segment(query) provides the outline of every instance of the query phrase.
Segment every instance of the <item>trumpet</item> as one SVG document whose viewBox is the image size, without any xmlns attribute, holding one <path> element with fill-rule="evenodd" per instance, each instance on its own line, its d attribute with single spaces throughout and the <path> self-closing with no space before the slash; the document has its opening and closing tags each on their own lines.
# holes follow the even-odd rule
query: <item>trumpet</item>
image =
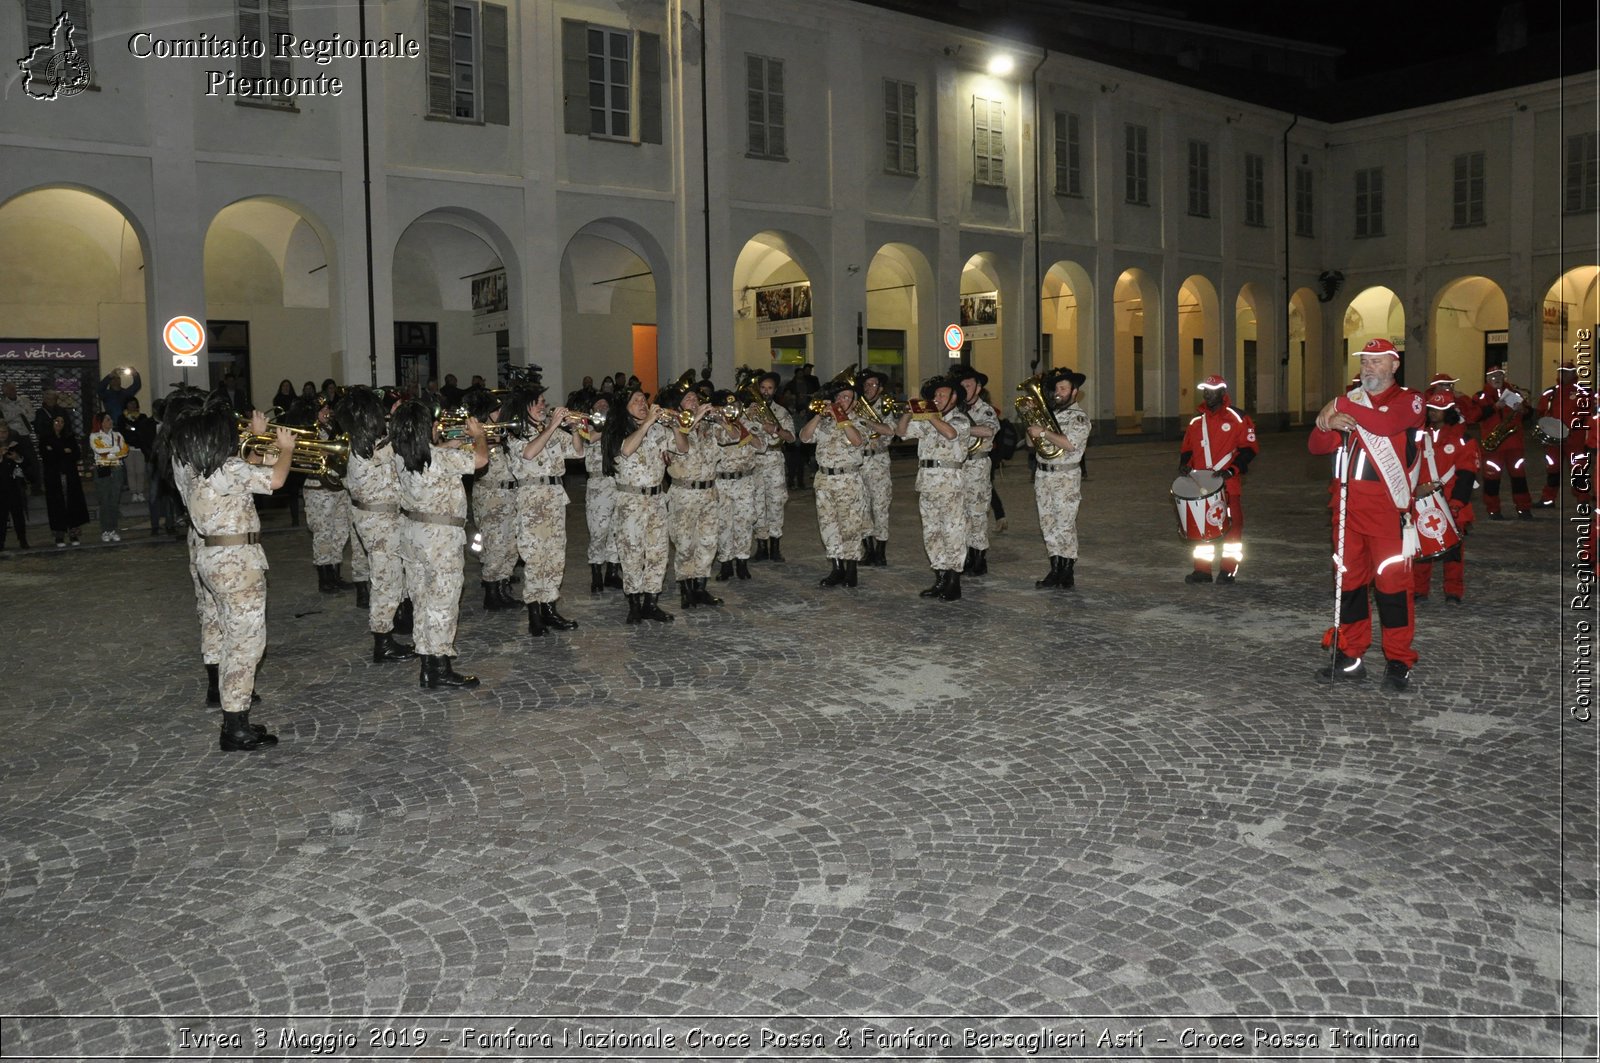
<svg viewBox="0 0 1600 1063">
<path fill-rule="evenodd" d="M 330 485 L 337 486 L 341 483 L 350 453 L 350 443 L 348 435 L 329 440 L 315 438 L 315 430 L 302 429 L 272 424 L 273 429 L 285 429 L 296 436 L 296 443 L 291 455 L 291 471 L 327 480 Z M 247 429 L 241 432 L 238 457 L 259 456 L 264 463 L 276 463 L 280 453 L 275 435 L 256 435 Z"/>
<path fill-rule="evenodd" d="M 892 394 L 884 393 L 881 397 L 882 415 L 876 419 L 886 423 L 898 419 L 906 410 L 906 404 Z"/>
<path fill-rule="evenodd" d="M 460 411 L 455 411 L 436 418 L 435 427 L 440 434 L 440 438 L 447 441 L 468 437 L 467 426 L 468 415 Z M 521 418 L 514 418 L 508 421 L 486 421 L 480 422 L 485 431 L 487 442 L 497 444 L 502 443 L 508 434 L 523 434 L 525 423 Z"/>
</svg>

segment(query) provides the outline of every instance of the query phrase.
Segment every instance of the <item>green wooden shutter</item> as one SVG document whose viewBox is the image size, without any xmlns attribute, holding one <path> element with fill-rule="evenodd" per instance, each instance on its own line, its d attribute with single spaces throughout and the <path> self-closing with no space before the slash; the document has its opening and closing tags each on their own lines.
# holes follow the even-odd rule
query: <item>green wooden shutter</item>
<svg viewBox="0 0 1600 1063">
<path fill-rule="evenodd" d="M 639 138 L 642 143 L 662 143 L 662 119 L 661 40 L 659 35 L 641 32 L 638 37 Z"/>
<path fill-rule="evenodd" d="M 429 115 L 453 116 L 452 65 L 452 9 L 450 0 L 427 0 L 427 105 Z"/>
<path fill-rule="evenodd" d="M 509 56 L 507 7 L 485 3 L 482 8 L 483 117 L 486 124 L 509 125 Z"/>
<path fill-rule="evenodd" d="M 586 135 L 590 132 L 587 24 L 580 21 L 563 19 L 561 31 L 562 47 L 564 131 L 568 133 Z"/>
</svg>

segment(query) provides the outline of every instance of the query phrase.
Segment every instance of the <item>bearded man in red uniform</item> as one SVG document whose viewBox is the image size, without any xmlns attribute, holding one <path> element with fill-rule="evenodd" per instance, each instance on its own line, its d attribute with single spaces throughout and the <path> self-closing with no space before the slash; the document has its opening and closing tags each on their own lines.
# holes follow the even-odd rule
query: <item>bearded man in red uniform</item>
<svg viewBox="0 0 1600 1063">
<path fill-rule="evenodd" d="M 1412 648 L 1414 629 L 1411 570 L 1403 533 L 1410 506 L 1411 477 L 1417 462 L 1417 436 L 1423 420 L 1423 396 L 1394 382 L 1401 355 L 1390 341 L 1375 338 L 1360 351 L 1361 386 L 1323 406 L 1307 445 L 1312 454 L 1337 454 L 1332 501 L 1335 556 L 1342 560 L 1340 616 L 1334 663 L 1320 672 L 1321 677 L 1335 681 L 1365 678 L 1364 654 L 1373 641 L 1368 589 L 1376 599 L 1386 666 L 1384 686 L 1395 691 L 1405 690 L 1418 655 Z M 1343 433 L 1349 433 L 1349 447 L 1343 446 Z"/>
<path fill-rule="evenodd" d="M 1214 472 L 1222 478 L 1229 523 L 1223 541 L 1220 583 L 1234 584 L 1242 556 L 1242 477 L 1259 451 L 1254 424 L 1248 416 L 1230 406 L 1226 379 L 1214 374 L 1197 386 L 1203 399 L 1197 415 L 1188 425 L 1181 447 L 1180 476 L 1196 469 Z M 1213 541 L 1195 546 L 1193 570 L 1185 580 L 1191 583 L 1211 583 L 1215 548 Z"/>
<path fill-rule="evenodd" d="M 1571 471 L 1573 483 L 1573 496 L 1578 502 L 1593 499 L 1593 491 L 1587 477 L 1579 476 L 1579 466 L 1585 461 L 1588 445 L 1585 436 L 1590 414 L 1594 409 L 1594 395 L 1578 383 L 1576 365 L 1568 360 L 1557 369 L 1557 384 L 1542 393 L 1537 413 L 1540 418 L 1553 417 L 1569 430 L 1564 438 L 1544 446 L 1546 482 L 1541 495 L 1540 506 L 1550 506 L 1555 503 L 1562 481 Z"/>
<path fill-rule="evenodd" d="M 1444 589 L 1447 604 L 1460 605 L 1464 596 L 1464 541 L 1474 517 L 1471 496 L 1480 461 L 1477 443 L 1464 435 L 1459 408 L 1450 378 L 1441 374 L 1435 376 L 1425 397 L 1426 429 L 1431 439 L 1431 459 L 1425 454 L 1419 476 L 1424 482 L 1439 482 L 1450 513 L 1462 539 L 1442 556 Z M 1413 602 L 1420 602 L 1429 596 L 1434 562 L 1413 561 Z"/>
</svg>

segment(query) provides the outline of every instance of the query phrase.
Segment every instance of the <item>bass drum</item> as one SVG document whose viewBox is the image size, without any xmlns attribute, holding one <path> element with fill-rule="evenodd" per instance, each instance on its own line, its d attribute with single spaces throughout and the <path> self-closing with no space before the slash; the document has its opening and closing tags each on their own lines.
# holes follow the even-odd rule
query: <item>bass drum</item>
<svg viewBox="0 0 1600 1063">
<path fill-rule="evenodd" d="M 1181 538 L 1192 541 L 1209 541 L 1223 538 L 1229 526 L 1228 512 L 1224 490 L 1224 479 L 1216 473 L 1204 470 L 1198 470 L 1179 476 L 1173 483 L 1169 494 L 1175 509 Z"/>
</svg>

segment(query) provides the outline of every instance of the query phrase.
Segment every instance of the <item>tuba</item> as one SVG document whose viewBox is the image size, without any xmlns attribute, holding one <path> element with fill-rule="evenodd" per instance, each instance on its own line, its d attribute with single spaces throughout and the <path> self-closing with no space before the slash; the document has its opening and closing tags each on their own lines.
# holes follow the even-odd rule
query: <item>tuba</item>
<svg viewBox="0 0 1600 1063">
<path fill-rule="evenodd" d="M 1018 396 L 1015 404 L 1018 417 L 1028 426 L 1036 425 L 1047 431 L 1060 434 L 1061 430 L 1042 388 L 1042 375 L 1037 374 L 1017 385 Z M 1064 451 L 1060 446 L 1040 436 L 1034 443 L 1035 451 L 1041 459 L 1052 460 L 1061 457 Z"/>
</svg>

